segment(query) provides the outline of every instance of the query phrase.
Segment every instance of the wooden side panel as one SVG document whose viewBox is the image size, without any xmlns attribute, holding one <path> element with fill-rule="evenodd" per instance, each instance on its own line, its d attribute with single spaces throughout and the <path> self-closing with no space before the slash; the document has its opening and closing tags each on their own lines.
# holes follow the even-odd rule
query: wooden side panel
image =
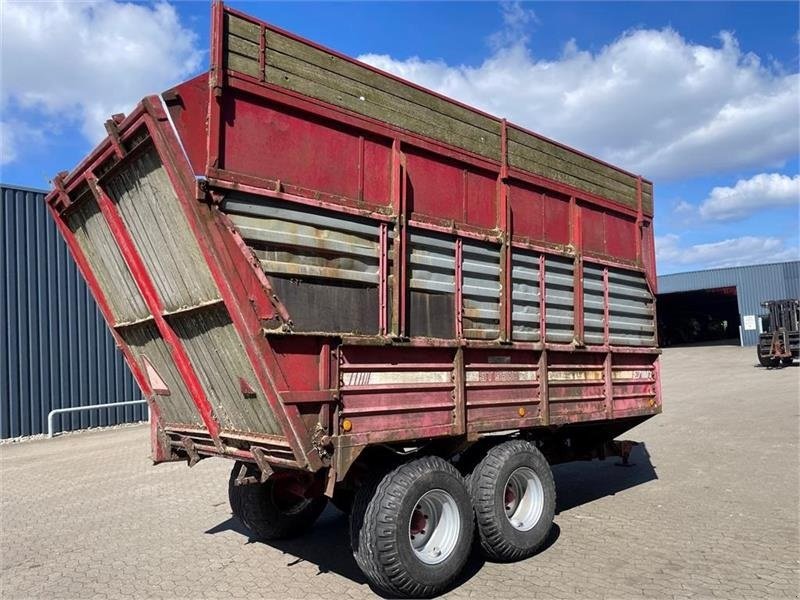
<svg viewBox="0 0 800 600">
<path fill-rule="evenodd" d="M 418 134 L 427 136 L 480 155 L 499 160 L 500 142 L 500 126 L 499 122 L 412 87 L 359 65 L 271 30 L 266 31 L 265 77 L 266 81 L 372 118 L 377 119 Z M 257 47 L 254 43 L 248 50 Z"/>
<path fill-rule="evenodd" d="M 637 202 L 635 178 L 606 165 L 514 127 L 508 127 L 508 161 L 510 166 L 539 175 L 618 202 L 635 209 Z"/>
<path fill-rule="evenodd" d="M 262 24 L 225 12 L 225 23 L 223 63 L 226 68 L 259 80 L 446 144 L 532 174 L 550 179 L 616 202 L 637 209 L 637 184 L 634 176 L 590 157 L 516 127 L 508 127 L 507 156 L 503 156 L 502 121 L 382 73 L 367 66 Z M 644 182 L 642 188 L 642 205 L 645 214 L 652 214 L 652 184 Z"/>
<path fill-rule="evenodd" d="M 225 67 L 255 77 L 260 77 L 259 55 L 260 51 L 260 27 L 254 23 L 225 12 L 225 41 L 224 62 Z"/>
</svg>

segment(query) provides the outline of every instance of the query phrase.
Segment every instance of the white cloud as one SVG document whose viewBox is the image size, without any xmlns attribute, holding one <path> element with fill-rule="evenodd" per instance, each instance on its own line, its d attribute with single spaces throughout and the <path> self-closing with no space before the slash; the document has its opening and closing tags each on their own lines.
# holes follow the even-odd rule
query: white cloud
<svg viewBox="0 0 800 600">
<path fill-rule="evenodd" d="M 13 119 L 9 120 L 0 120 L 0 166 L 11 163 L 19 158 L 27 144 L 41 144 L 44 140 L 44 131 L 40 128 L 31 126 L 18 120 Z"/>
<path fill-rule="evenodd" d="M 11 123 L 4 121 L 0 121 L 0 166 L 7 164 L 16 160 L 18 153 L 18 141 L 15 132 Z"/>
<path fill-rule="evenodd" d="M 656 249 L 659 274 L 679 268 L 714 268 L 794 260 L 800 259 L 800 248 L 788 246 L 782 239 L 775 237 L 744 236 L 713 242 L 682 246 L 679 234 L 668 234 L 656 237 Z"/>
<path fill-rule="evenodd" d="M 10 105 L 29 122 L 34 118 L 66 119 L 77 123 L 89 141 L 97 141 L 105 135 L 103 123 L 112 113 L 129 111 L 142 96 L 160 92 L 199 70 L 204 55 L 197 47 L 196 35 L 181 24 L 174 8 L 165 2 L 152 5 L 93 0 L 88 2 L 23 3 L 2 2 L 2 18 L 2 106 L 7 109 Z"/>
<path fill-rule="evenodd" d="M 478 66 L 449 65 L 442 61 L 411 58 L 402 61 L 386 55 L 367 54 L 359 58 L 377 67 L 519 123 L 541 133 L 590 152 L 652 178 L 680 178 L 744 168 L 775 168 L 796 154 L 800 140 L 800 109 L 798 103 L 800 76 L 761 63 L 756 55 L 743 52 L 733 34 L 722 32 L 717 46 L 707 46 L 687 41 L 673 29 L 629 31 L 595 53 L 580 49 L 576 41 L 569 41 L 558 60 L 544 60 L 531 55 L 525 35 L 494 37 L 507 43 L 493 49 L 491 56 Z"/>
<path fill-rule="evenodd" d="M 760 173 L 749 179 L 741 179 L 732 187 L 714 187 L 709 196 L 699 205 L 699 214 L 703 219 L 722 221 L 743 218 L 758 211 L 773 207 L 786 206 L 800 206 L 800 175 L 791 176 L 774 173 Z"/>
</svg>

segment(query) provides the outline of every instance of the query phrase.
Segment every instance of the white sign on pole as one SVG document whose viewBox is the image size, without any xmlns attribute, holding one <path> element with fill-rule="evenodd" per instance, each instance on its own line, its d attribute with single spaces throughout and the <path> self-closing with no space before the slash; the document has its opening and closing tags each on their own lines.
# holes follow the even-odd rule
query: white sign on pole
<svg viewBox="0 0 800 600">
<path fill-rule="evenodd" d="M 755 315 L 744 315 L 743 320 L 744 325 L 744 329 L 748 331 L 756 330 L 756 320 Z"/>
</svg>

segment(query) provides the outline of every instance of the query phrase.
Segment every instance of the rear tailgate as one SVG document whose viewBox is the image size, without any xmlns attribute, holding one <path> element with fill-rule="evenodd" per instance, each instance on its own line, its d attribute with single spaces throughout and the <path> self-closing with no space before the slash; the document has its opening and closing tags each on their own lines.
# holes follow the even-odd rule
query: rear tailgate
<svg viewBox="0 0 800 600">
<path fill-rule="evenodd" d="M 250 268 L 245 252 L 233 257 L 220 241 L 219 226 L 211 215 L 212 208 L 197 201 L 196 182 L 158 98 L 148 98 L 127 118 L 108 121 L 109 137 L 74 172 L 57 177 L 56 190 L 47 197 L 50 209 L 160 425 L 162 442 L 167 446 L 160 459 L 168 459 L 172 447 L 191 454 L 218 454 L 248 458 L 251 444 L 256 444 L 278 464 L 301 465 L 303 459 L 280 399 L 253 332 L 260 331 L 261 318 L 274 318 L 270 307 L 261 307 L 260 315 L 243 310 L 235 289 Z M 222 261 L 240 261 L 236 279 L 223 271 Z"/>
</svg>

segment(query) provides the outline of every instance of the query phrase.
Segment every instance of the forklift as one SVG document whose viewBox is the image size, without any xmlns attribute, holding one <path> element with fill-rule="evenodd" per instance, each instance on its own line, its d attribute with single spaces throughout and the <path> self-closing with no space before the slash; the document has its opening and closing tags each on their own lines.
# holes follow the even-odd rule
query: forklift
<svg viewBox="0 0 800 600">
<path fill-rule="evenodd" d="M 759 335 L 759 342 L 757 346 L 757 354 L 759 362 L 764 367 L 773 368 L 791 365 L 800 355 L 800 299 L 788 299 L 784 300 L 774 300 L 763 302 L 762 305 L 767 311 L 761 318 L 766 330 Z"/>
</svg>

